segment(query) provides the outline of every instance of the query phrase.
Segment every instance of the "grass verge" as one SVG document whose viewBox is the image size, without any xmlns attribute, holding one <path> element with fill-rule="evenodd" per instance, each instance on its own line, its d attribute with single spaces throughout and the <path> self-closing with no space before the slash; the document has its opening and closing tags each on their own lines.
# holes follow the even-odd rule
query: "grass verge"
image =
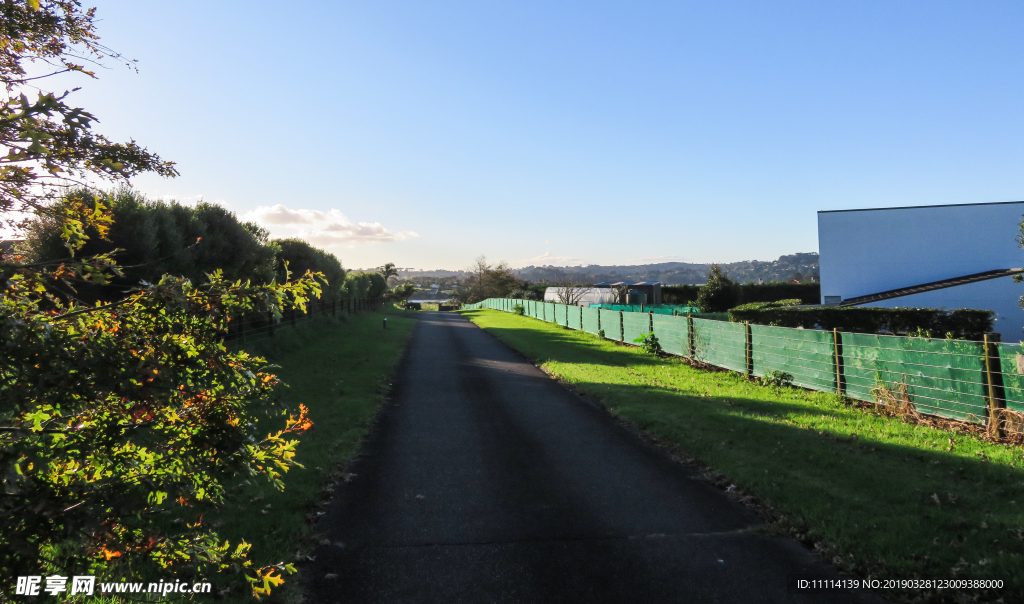
<svg viewBox="0 0 1024 604">
<path fill-rule="evenodd" d="M 414 323 L 415 314 L 387 307 L 383 312 L 350 315 L 313 317 L 295 327 L 283 326 L 273 336 L 237 345 L 281 367 L 275 371 L 287 385 L 282 398 L 294 410 L 301 403 L 307 405 L 314 427 L 300 437 L 296 457 L 303 466 L 284 475 L 285 491 L 278 491 L 265 482 L 255 480 L 243 487 L 231 503 L 218 511 L 213 521 L 220 535 L 236 543 L 242 538 L 253 544 L 253 560 L 257 566 L 285 561 L 291 562 L 306 554 L 317 543 L 312 523 L 347 461 L 355 454 L 383 399 L 391 375 L 404 349 Z M 294 575 L 270 595 L 269 602 L 300 601 L 298 582 Z M 246 586 L 238 584 L 232 591 L 229 602 L 251 602 Z M 279 429 L 277 417 L 260 423 L 261 432 Z M 381 329 L 384 316 L 388 318 L 387 330 Z M 214 584 L 215 590 L 227 587 Z"/>
<path fill-rule="evenodd" d="M 1002 589 L 907 589 L 878 591 L 881 596 L 899 601 L 1024 601 L 1024 450 L 986 442 L 978 436 L 909 423 L 858 409 L 832 394 L 763 386 L 734 373 L 698 370 L 675 357 L 654 357 L 638 349 L 526 317 L 490 310 L 471 310 L 463 314 L 575 390 L 602 403 L 610 412 L 708 471 L 705 476 L 745 502 L 759 508 L 768 521 L 765 530 L 794 535 L 841 570 L 858 577 L 885 580 L 1002 579 Z"/>
</svg>

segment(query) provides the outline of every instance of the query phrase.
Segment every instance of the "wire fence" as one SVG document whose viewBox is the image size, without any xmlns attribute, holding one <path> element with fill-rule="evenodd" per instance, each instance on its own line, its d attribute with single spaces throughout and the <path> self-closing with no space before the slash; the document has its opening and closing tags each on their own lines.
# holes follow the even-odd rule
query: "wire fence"
<svg viewBox="0 0 1024 604">
<path fill-rule="evenodd" d="M 476 304 L 462 306 L 466 309 L 486 308 L 516 313 L 520 307 L 524 315 L 625 343 L 653 333 L 666 353 L 738 372 L 751 377 L 775 377 L 812 390 L 838 393 L 855 400 L 884 405 L 897 405 L 921 414 L 972 423 L 984 427 L 993 437 L 1024 437 L 1024 350 L 1021 345 L 998 342 L 998 336 L 985 336 L 982 341 L 953 340 L 766 326 L 693 317 L 587 308 L 517 299 L 488 299 Z"/>
<path fill-rule="evenodd" d="M 315 317 L 330 316 L 344 316 L 362 312 L 375 312 L 385 305 L 385 298 L 371 298 L 369 299 L 350 299 L 330 301 L 312 300 L 307 303 L 305 313 L 294 307 L 285 310 L 282 316 L 275 318 L 270 311 L 249 313 L 233 319 L 225 336 L 225 341 L 238 341 L 244 343 L 270 338 L 283 329 L 293 328 Z"/>
</svg>

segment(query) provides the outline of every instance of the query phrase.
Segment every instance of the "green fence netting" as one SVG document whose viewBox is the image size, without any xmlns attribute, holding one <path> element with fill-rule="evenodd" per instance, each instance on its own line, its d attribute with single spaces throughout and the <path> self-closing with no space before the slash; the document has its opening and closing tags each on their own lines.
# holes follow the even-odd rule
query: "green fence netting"
<svg viewBox="0 0 1024 604">
<path fill-rule="evenodd" d="M 583 330 L 596 335 L 600 329 L 599 322 L 599 310 L 590 308 L 582 308 L 583 316 Z"/>
<path fill-rule="evenodd" d="M 646 313 L 628 313 L 624 312 L 622 315 L 623 329 L 624 334 L 623 341 L 627 343 L 633 343 L 636 338 L 641 337 L 645 334 L 650 332 L 650 316 Z"/>
<path fill-rule="evenodd" d="M 582 318 L 582 314 L 583 308 L 580 306 L 569 306 L 569 315 L 568 326 L 572 329 L 583 331 Z"/>
<path fill-rule="evenodd" d="M 923 413 L 982 423 L 987 415 L 984 346 L 978 342 L 864 334 L 841 333 L 841 376 L 845 392 L 852 398 L 871 402 L 876 399 L 872 391 L 878 384 L 893 385 L 903 382 L 916 408 Z M 692 318 L 694 332 L 691 339 L 687 317 L 569 306 L 538 301 L 489 299 L 463 308 L 494 308 L 511 312 L 516 304 L 522 304 L 528 316 L 596 334 L 603 329 L 606 339 L 630 341 L 653 328 L 663 349 L 670 354 L 688 356 L 692 339 L 697 360 L 742 373 L 746 371 L 746 325 L 697 317 Z M 783 371 L 792 375 L 795 384 L 819 391 L 836 391 L 835 349 L 832 332 L 751 325 L 751 357 L 754 375 L 761 376 L 770 371 Z M 993 368 L 998 374 L 994 389 L 997 397 L 1005 397 L 1007 408 L 1024 412 L 1024 384 L 1022 346 L 1015 344 L 998 344 Z"/>
<path fill-rule="evenodd" d="M 695 357 L 698 361 L 745 373 L 746 369 L 746 339 L 745 328 L 743 324 L 700 319 L 693 318 Z"/>
<path fill-rule="evenodd" d="M 619 341 L 621 339 L 620 322 L 621 313 L 617 311 L 603 310 L 599 310 L 601 327 L 607 339 Z"/>
<path fill-rule="evenodd" d="M 890 386 L 903 381 L 916 408 L 921 412 L 957 419 L 984 423 L 987 414 L 983 346 L 978 342 L 864 334 L 842 333 L 841 338 L 844 376 L 847 394 L 853 398 L 868 401 L 876 400 L 871 391 L 879 382 Z"/>
<path fill-rule="evenodd" d="M 660 344 L 665 352 L 684 357 L 689 357 L 689 331 L 687 318 L 682 316 L 666 316 L 657 314 L 652 317 L 654 328 L 654 332 Z"/>
<path fill-rule="evenodd" d="M 834 360 L 834 346 L 832 333 L 818 330 L 801 330 L 789 328 L 758 325 L 751 325 L 751 331 L 753 374 L 759 377 L 770 371 L 780 371 L 788 373 L 793 376 L 793 382 L 800 386 L 821 391 L 835 391 L 836 374 Z"/>
<path fill-rule="evenodd" d="M 994 368 L 1001 373 L 1006 408 L 1020 412 L 1024 412 L 1024 378 L 1019 369 L 1024 363 L 1018 363 L 1017 356 L 1024 354 L 1020 344 L 1005 344 L 1001 343 L 997 345 L 998 355 L 998 367 Z"/>
<path fill-rule="evenodd" d="M 568 325 L 568 317 L 569 307 L 564 304 L 554 304 L 554 314 L 555 320 L 553 321 L 559 325 L 566 326 Z"/>
</svg>

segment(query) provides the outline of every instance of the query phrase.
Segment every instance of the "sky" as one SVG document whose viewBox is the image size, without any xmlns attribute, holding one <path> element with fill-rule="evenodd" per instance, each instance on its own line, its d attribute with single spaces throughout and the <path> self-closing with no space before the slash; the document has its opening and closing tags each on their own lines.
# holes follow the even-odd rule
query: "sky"
<svg viewBox="0 0 1024 604">
<path fill-rule="evenodd" d="M 1024 200 L 1024 35 L 1024 2 L 653 2 L 325 1 L 299 3 L 95 0 L 102 42 L 138 62 L 138 74 L 110 60 L 98 80 L 53 78 L 48 89 L 83 87 L 70 98 L 99 117 L 98 130 L 116 140 L 133 139 L 178 164 L 180 178 L 137 177 L 132 184 L 151 198 L 217 202 L 283 236 L 299 236 L 336 254 L 347 268 L 372 268 L 388 262 L 411 269 L 465 268 L 481 255 L 517 266 L 768 260 L 790 253 L 817 251 L 817 210 Z"/>
</svg>

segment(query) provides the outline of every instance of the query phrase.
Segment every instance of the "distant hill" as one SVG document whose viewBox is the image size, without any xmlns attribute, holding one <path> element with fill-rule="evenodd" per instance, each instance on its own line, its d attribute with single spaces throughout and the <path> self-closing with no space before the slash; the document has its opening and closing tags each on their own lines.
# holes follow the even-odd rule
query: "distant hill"
<svg viewBox="0 0 1024 604">
<path fill-rule="evenodd" d="M 532 282 L 561 282 L 571 278 L 590 283 L 609 281 L 659 281 L 667 285 L 692 284 L 703 284 L 711 267 L 710 263 L 667 262 L 658 264 L 609 266 L 591 265 L 584 267 L 540 267 L 530 266 L 514 271 L 521 277 Z M 766 281 L 786 281 L 796 278 L 802 280 L 819 279 L 818 253 L 799 253 L 783 256 L 773 261 L 761 261 L 753 260 L 720 264 L 729 277 L 740 283 L 755 282 L 760 278 Z"/>
<path fill-rule="evenodd" d="M 530 266 L 512 271 L 522 278 L 533 283 L 558 283 L 573 278 L 583 282 L 595 283 L 607 281 L 660 281 L 665 285 L 703 284 L 711 267 L 710 263 L 667 262 L 647 265 L 595 265 L 571 267 Z M 765 281 L 788 281 L 795 277 L 802 280 L 819 279 L 818 253 L 798 253 L 784 256 L 772 261 L 762 261 L 752 260 L 721 264 L 727 275 L 739 283 L 756 282 L 759 278 Z M 467 271 L 399 269 L 399 278 L 417 279 L 448 286 L 469 276 Z"/>
</svg>

